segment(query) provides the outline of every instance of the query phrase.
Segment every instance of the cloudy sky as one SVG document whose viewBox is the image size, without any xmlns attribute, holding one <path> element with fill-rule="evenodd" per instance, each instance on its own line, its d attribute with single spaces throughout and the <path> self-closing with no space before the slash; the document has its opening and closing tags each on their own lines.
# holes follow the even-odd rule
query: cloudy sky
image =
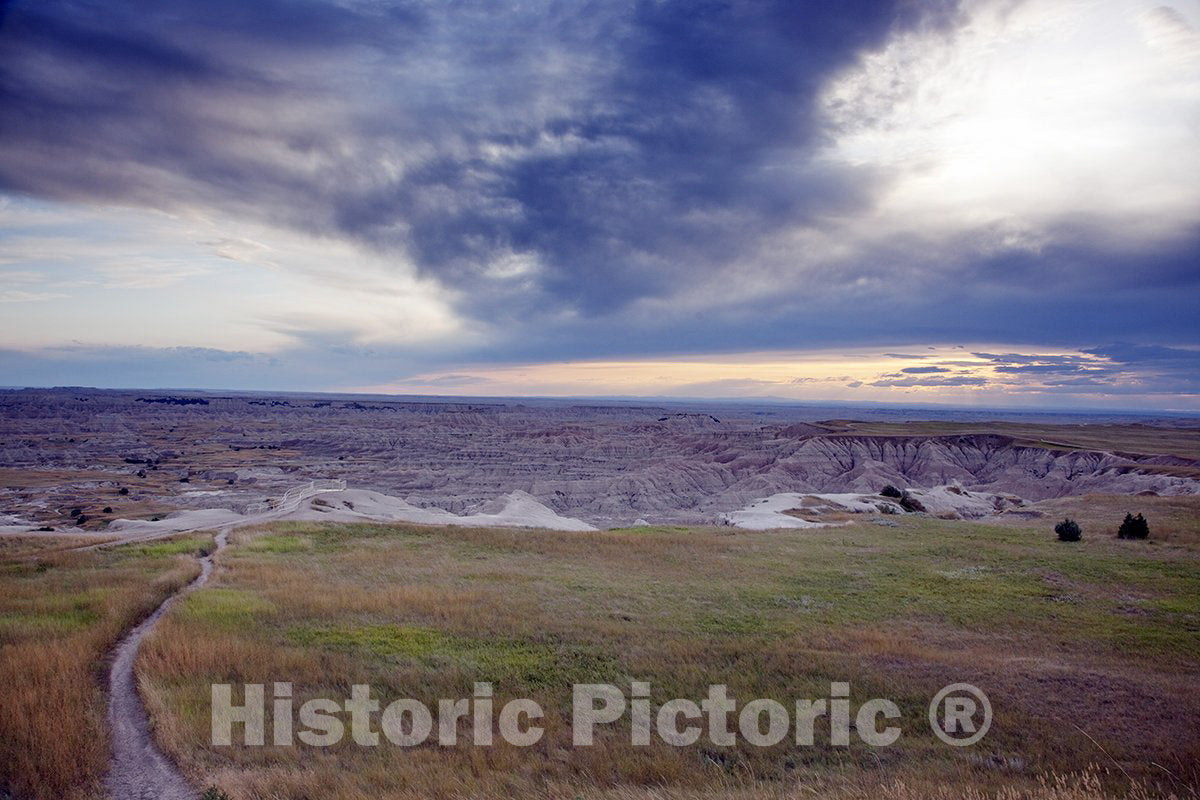
<svg viewBox="0 0 1200 800">
<path fill-rule="evenodd" d="M 395 2 L 378 0 L 0 0 L 0 385 L 75 385 L 379 391 L 441 394 L 642 395 L 1200 410 L 1200 0 L 908 0 Z"/>
</svg>

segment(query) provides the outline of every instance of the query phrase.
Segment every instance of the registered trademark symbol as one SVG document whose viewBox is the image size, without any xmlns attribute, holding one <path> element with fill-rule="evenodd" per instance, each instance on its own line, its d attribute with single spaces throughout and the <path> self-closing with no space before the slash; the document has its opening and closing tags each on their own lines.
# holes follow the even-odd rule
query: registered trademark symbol
<svg viewBox="0 0 1200 800">
<path fill-rule="evenodd" d="M 992 720 L 992 707 L 985 693 L 969 683 L 955 683 L 945 687 L 936 694 L 929 706 L 928 718 L 933 732 L 945 743 L 959 747 L 972 745 L 981 740 L 990 728 Z"/>
</svg>

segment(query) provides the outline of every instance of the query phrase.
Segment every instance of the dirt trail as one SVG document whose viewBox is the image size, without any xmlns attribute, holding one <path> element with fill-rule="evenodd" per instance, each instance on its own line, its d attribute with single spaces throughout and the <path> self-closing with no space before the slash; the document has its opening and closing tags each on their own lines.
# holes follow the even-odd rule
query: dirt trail
<svg viewBox="0 0 1200 800">
<path fill-rule="evenodd" d="M 109 678 L 108 722 L 112 733 L 112 757 L 106 785 L 109 796 L 115 800 L 193 800 L 200 794 L 189 785 L 177 768 L 157 747 L 150 730 L 149 719 L 137 688 L 134 664 L 142 641 L 177 598 L 207 582 L 213 570 L 213 558 L 226 544 L 230 528 L 225 528 L 216 536 L 216 552 L 201 558 L 201 573 L 191 584 L 167 599 L 148 617 L 129 632 L 116 648 Z"/>
</svg>

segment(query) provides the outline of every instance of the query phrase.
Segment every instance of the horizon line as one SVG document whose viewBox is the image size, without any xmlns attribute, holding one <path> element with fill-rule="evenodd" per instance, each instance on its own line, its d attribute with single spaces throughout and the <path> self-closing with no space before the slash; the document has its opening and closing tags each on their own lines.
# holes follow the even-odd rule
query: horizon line
<svg viewBox="0 0 1200 800">
<path fill-rule="evenodd" d="M 380 392 L 286 389 L 279 390 L 188 387 L 106 387 L 75 385 L 23 386 L 0 386 L 0 391 L 66 391 L 75 390 L 101 392 L 179 392 L 201 394 L 286 395 L 309 395 L 411 399 L 415 402 L 430 402 L 456 400 L 473 402 L 490 401 L 534 400 L 538 401 L 634 403 L 646 402 L 701 405 L 705 403 L 727 405 L 908 410 L 1057 414 L 1067 416 L 1149 416 L 1183 418 L 1200 418 L 1200 411 L 1163 408 L 1132 408 L 1064 407 L 1025 405 L 962 405 L 938 403 L 894 403 L 883 401 L 850 401 L 795 400 L 773 396 L 753 397 L 703 397 L 659 395 L 473 395 L 402 393 L 384 393 Z"/>
</svg>

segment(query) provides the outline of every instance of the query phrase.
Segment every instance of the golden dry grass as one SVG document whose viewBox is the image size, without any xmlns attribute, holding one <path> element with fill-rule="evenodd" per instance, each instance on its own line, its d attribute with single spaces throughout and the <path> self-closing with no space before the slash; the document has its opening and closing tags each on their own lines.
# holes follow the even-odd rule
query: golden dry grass
<svg viewBox="0 0 1200 800">
<path fill-rule="evenodd" d="M 73 550 L 83 546 L 98 544 L 114 541 L 116 537 L 100 535 L 88 535 L 55 534 L 51 536 L 29 535 L 8 535 L 0 536 L 0 563 L 13 562 L 35 558 L 39 558 L 48 554 Z"/>
<path fill-rule="evenodd" d="M 835 779 L 801 782 L 795 785 L 775 785 L 731 786 L 719 795 L 726 800 L 800 800 L 804 798 L 834 798 L 838 800 L 1101 800 L 1112 795 L 1105 789 L 1106 773 L 1100 768 L 1094 767 L 1079 773 L 1051 774 L 1018 786 L 987 787 L 972 783 L 972 776 L 962 776 L 960 780 L 940 781 L 916 773 L 884 783 L 861 776 L 839 776 Z M 705 792 L 664 788 L 622 789 L 597 793 L 585 791 L 576 796 L 585 800 L 600 798 L 607 800 L 700 800 L 713 794 Z M 1180 800 L 1197 797 L 1195 789 L 1184 786 L 1167 789 L 1136 783 L 1130 785 L 1125 795 L 1130 800 Z"/>
<path fill-rule="evenodd" d="M 1099 540 L 1064 546 L 1049 532 L 909 517 L 896 529 L 865 525 L 819 530 L 749 533 L 718 529 L 568 533 L 362 525 L 283 524 L 235 535 L 211 584 L 174 608 L 145 646 L 138 668 L 160 742 L 201 785 L 217 784 L 237 799 L 545 796 L 599 798 L 966 797 L 1095 798 L 1129 791 L 1134 780 L 1158 795 L 1189 796 L 1198 782 L 1200 691 L 1200 575 L 1195 548 Z M 312 697 L 345 698 L 352 683 L 369 683 L 382 699 L 469 697 L 474 680 L 495 682 L 498 705 L 510 697 L 534 697 L 546 711 L 546 735 L 536 747 L 358 747 L 347 740 L 333 747 L 219 747 L 209 744 L 209 684 L 282 682 L 294 683 L 296 706 Z M 590 749 L 570 746 L 570 684 L 605 681 L 627 688 L 631 679 L 651 681 L 655 704 L 671 697 L 703 698 L 710 683 L 726 683 L 737 698 L 770 697 L 784 702 L 826 696 L 830 680 L 850 680 L 853 698 L 887 696 L 900 704 L 906 735 L 890 749 L 834 748 L 819 733 L 816 747 L 633 747 L 621 722 Z M 940 744 L 920 724 L 929 699 L 941 686 L 961 679 L 985 688 L 997 710 L 993 731 L 980 747 L 964 753 Z"/>
<path fill-rule="evenodd" d="M 1045 530 L 1065 517 L 1070 517 L 1080 523 L 1085 539 L 1096 540 L 1115 538 L 1119 526 L 1126 513 L 1143 514 L 1151 524 L 1151 535 L 1149 547 L 1169 546 L 1200 547 L 1200 499 L 1194 496 L 1149 496 L 1085 495 L 1051 499 L 1036 503 L 1023 510 L 1038 512 L 1044 515 L 1040 522 L 1013 516 L 1011 519 L 999 518 L 1000 523 Z"/>
<path fill-rule="evenodd" d="M 115 548 L 107 551 L 57 552 L 65 544 L 54 537 L 6 539 L 0 555 L 0 746 L 0 795 L 7 789 L 14 797 L 38 800 L 72 800 L 96 797 L 108 760 L 103 659 L 123 633 L 194 576 L 199 568 L 190 554 L 209 539 L 202 535 L 147 546 Z"/>
</svg>

